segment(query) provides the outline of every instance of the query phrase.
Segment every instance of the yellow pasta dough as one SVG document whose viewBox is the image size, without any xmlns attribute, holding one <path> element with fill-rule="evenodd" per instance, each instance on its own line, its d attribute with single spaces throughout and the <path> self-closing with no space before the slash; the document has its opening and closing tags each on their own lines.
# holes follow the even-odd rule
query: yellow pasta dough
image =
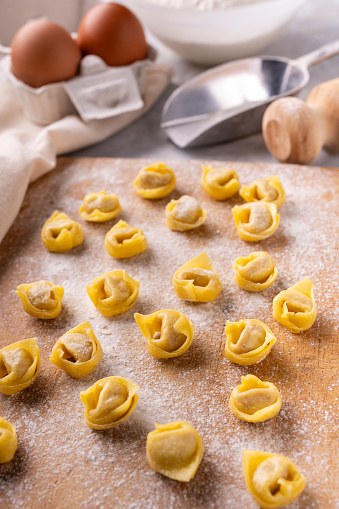
<svg viewBox="0 0 339 509">
<path fill-rule="evenodd" d="M 201 437 L 192 425 L 184 421 L 177 421 L 166 424 L 155 424 L 156 429 L 148 434 L 146 449 L 148 461 L 152 469 L 161 474 L 175 480 L 188 482 L 194 477 L 203 457 L 203 447 Z"/>
<path fill-rule="evenodd" d="M 0 392 L 6 395 L 12 395 L 30 386 L 35 380 L 40 370 L 40 357 L 38 347 L 36 343 L 36 338 L 29 338 L 9 345 L 0 350 Z"/>
<path fill-rule="evenodd" d="M 203 173 L 201 183 L 205 191 L 214 199 L 220 201 L 228 199 L 234 195 L 239 189 L 240 185 L 238 175 L 233 169 L 224 167 L 218 168 L 202 165 Z"/>
<path fill-rule="evenodd" d="M 226 341 L 225 354 L 228 359 L 237 364 L 244 365 L 251 365 L 259 363 L 268 355 L 276 340 L 270 329 L 261 321 L 253 319 L 245 319 L 238 322 L 233 322 L 227 321 L 225 330 L 226 334 Z"/>
<path fill-rule="evenodd" d="M 238 234 L 241 239 L 249 242 L 262 240 L 268 237 L 274 233 L 278 226 L 280 221 L 280 217 L 277 213 L 277 209 L 276 204 L 260 202 L 253 202 L 238 206 L 233 207 L 232 211 L 234 218 Z"/>
<path fill-rule="evenodd" d="M 85 391 L 80 393 L 81 400 L 85 407 L 85 415 L 86 424 L 90 427 L 97 430 L 103 430 L 112 428 L 117 426 L 129 418 L 137 403 L 139 397 L 137 394 L 139 387 L 133 382 L 123 377 L 111 376 L 99 380 Z"/>
<path fill-rule="evenodd" d="M 101 314 L 107 317 L 112 317 L 123 313 L 130 309 L 136 302 L 138 296 L 140 283 L 129 276 L 126 271 L 118 269 L 101 275 L 94 279 L 91 284 L 87 286 L 87 293 L 95 306 Z"/>
<path fill-rule="evenodd" d="M 30 315 L 36 318 L 45 319 L 52 319 L 57 317 L 61 310 L 61 305 L 64 292 L 63 287 L 54 285 L 48 281 L 42 280 L 27 284 L 22 284 L 17 287 L 16 293 L 20 298 L 23 309 Z"/>
<path fill-rule="evenodd" d="M 81 378 L 92 372 L 100 362 L 102 358 L 102 348 L 94 333 L 89 321 L 85 321 L 76 327 L 70 330 L 60 337 L 54 346 L 50 357 L 50 361 L 68 373 L 74 378 Z"/>
<path fill-rule="evenodd" d="M 186 300 L 200 302 L 207 302 L 215 300 L 223 288 L 219 277 L 210 259 L 206 253 L 202 251 L 202 253 L 188 261 L 176 271 L 172 279 L 172 282 L 177 295 L 181 298 Z"/>
<path fill-rule="evenodd" d="M 65 213 L 60 213 L 59 211 L 55 211 L 52 215 L 46 222 L 42 228 L 41 237 L 43 243 L 48 250 L 54 252 L 66 252 L 79 245 L 83 242 L 83 233 L 81 225 L 68 217 Z"/>
<path fill-rule="evenodd" d="M 231 410 L 235 416 L 242 420 L 249 422 L 262 422 L 273 417 L 280 411 L 282 403 L 280 394 L 276 386 L 272 383 L 262 381 L 254 375 L 249 374 L 241 377 L 242 383 L 233 390 L 230 397 L 229 404 Z"/>
<path fill-rule="evenodd" d="M 299 333 L 308 329 L 314 324 L 317 314 L 316 304 L 314 299 L 313 284 L 310 278 L 306 276 L 306 278 L 292 286 L 292 287 L 279 293 L 273 300 L 273 317 L 282 325 L 293 333 Z"/>
<path fill-rule="evenodd" d="M 186 231 L 194 229 L 202 225 L 205 221 L 207 213 L 200 205 L 195 198 L 184 194 L 179 200 L 171 200 L 166 207 L 166 221 L 167 225 L 171 230 L 178 231 Z"/>
<path fill-rule="evenodd" d="M 275 281 L 278 275 L 278 270 L 276 267 L 274 262 L 269 254 L 263 251 L 251 252 L 248 256 L 236 258 L 233 268 L 235 269 L 234 281 L 242 288 L 251 292 L 259 292 L 271 286 Z"/>
<path fill-rule="evenodd" d="M 254 450 L 243 450 L 243 468 L 246 485 L 253 498 L 262 509 L 278 509 L 284 507 L 298 497 L 305 487 L 306 480 L 297 467 L 290 459 L 282 455 Z"/>
<path fill-rule="evenodd" d="M 176 178 L 174 172 L 164 164 L 160 163 L 154 164 L 156 165 L 146 167 L 140 170 L 134 182 L 134 188 L 143 198 L 152 199 L 159 199 L 167 196 L 174 190 L 176 183 Z"/>
<path fill-rule="evenodd" d="M 131 226 L 126 221 L 121 220 L 109 230 L 105 237 L 105 247 L 107 251 L 112 257 L 119 258 L 126 258 L 131 257 L 144 251 L 147 249 L 147 240 L 142 230 Z"/>
<path fill-rule="evenodd" d="M 0 417 L 0 464 L 10 462 L 13 458 L 17 449 L 17 437 L 15 428 L 12 424 L 2 417 Z"/>
<path fill-rule="evenodd" d="M 89 193 L 85 196 L 82 204 L 79 209 L 79 215 L 84 219 L 90 222 L 104 222 L 112 219 L 119 215 L 121 211 L 121 206 L 118 197 L 113 193 L 108 194 L 104 191 Z"/>
<path fill-rule="evenodd" d="M 169 309 L 163 309 L 147 315 L 136 313 L 134 317 L 142 333 L 146 337 L 148 350 L 154 357 L 161 358 L 170 358 L 179 356 L 186 352 L 191 345 L 194 335 L 193 326 L 190 320 L 184 316 L 181 312 Z"/>
<path fill-rule="evenodd" d="M 256 201 L 273 203 L 279 208 L 285 201 L 286 197 L 285 192 L 278 176 L 273 176 L 265 178 L 258 179 L 248 186 L 243 185 L 238 193 L 243 197 L 246 202 L 256 202 Z"/>
</svg>

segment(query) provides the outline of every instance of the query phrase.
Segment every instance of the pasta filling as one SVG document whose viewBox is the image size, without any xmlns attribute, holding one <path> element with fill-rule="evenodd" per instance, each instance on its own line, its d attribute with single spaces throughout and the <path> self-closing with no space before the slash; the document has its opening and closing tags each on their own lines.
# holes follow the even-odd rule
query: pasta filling
<svg viewBox="0 0 339 509">
<path fill-rule="evenodd" d="M 311 311 L 313 306 L 310 298 L 299 292 L 294 290 L 288 290 L 288 300 L 286 300 L 286 306 L 288 311 L 294 313 L 306 312 Z"/>
<path fill-rule="evenodd" d="M 259 180 L 256 186 L 256 190 L 257 198 L 260 200 L 266 199 L 268 201 L 273 201 L 277 199 L 278 197 L 278 193 L 276 189 L 266 180 Z"/>
<path fill-rule="evenodd" d="M 150 189 L 154 189 L 168 185 L 172 181 L 172 177 L 170 173 L 160 173 L 153 171 L 145 171 L 141 170 L 140 173 L 139 181 L 142 187 Z"/>
<path fill-rule="evenodd" d="M 255 388 L 244 392 L 240 392 L 235 398 L 235 402 L 237 409 L 241 412 L 245 414 L 252 415 L 258 411 L 262 409 L 270 406 L 274 404 L 277 399 L 276 395 L 272 389 L 259 388 Z"/>
<path fill-rule="evenodd" d="M 275 266 L 273 261 L 270 257 L 266 256 L 258 256 L 252 260 L 242 267 L 238 267 L 238 271 L 244 279 L 246 279 L 255 283 L 263 283 L 267 280 L 274 270 Z"/>
<path fill-rule="evenodd" d="M 268 209 L 263 205 L 259 203 L 254 203 L 249 212 L 248 213 L 248 218 L 242 226 L 243 230 L 249 233 L 260 233 L 267 229 L 272 225 L 273 221 L 270 213 Z"/>
<path fill-rule="evenodd" d="M 105 276 L 98 281 L 98 286 L 97 290 L 98 294 L 98 298 L 103 301 L 109 299 L 114 303 L 118 304 L 125 301 L 129 298 L 131 294 L 131 290 L 128 284 L 122 279 L 116 277 L 110 276 Z"/>
<path fill-rule="evenodd" d="M 192 280 L 194 285 L 200 287 L 207 287 L 211 280 L 213 279 L 214 275 L 212 272 L 205 269 L 197 268 L 193 268 L 189 269 L 185 269 L 178 274 L 177 279 L 182 280 Z"/>
<path fill-rule="evenodd" d="M 100 194 L 96 196 L 92 196 L 85 198 L 84 202 L 84 206 L 85 210 L 88 214 L 92 213 L 95 210 L 99 210 L 102 212 L 110 212 L 117 208 L 119 203 L 117 197 L 109 195 Z"/>
<path fill-rule="evenodd" d="M 44 281 L 39 281 L 34 283 L 27 291 L 27 297 L 31 304 L 36 308 L 40 310 L 52 310 L 58 305 L 55 294 L 51 286 Z"/>
<path fill-rule="evenodd" d="M 268 458 L 259 464 L 253 475 L 252 481 L 254 488 L 258 494 L 262 496 L 263 494 L 268 493 L 273 496 L 277 494 L 280 490 L 281 482 L 282 479 L 289 481 L 293 481 L 294 475 L 290 468 L 290 464 L 287 458 L 277 457 L 273 456 L 273 457 Z"/>
<path fill-rule="evenodd" d="M 172 212 L 173 218 L 180 222 L 191 224 L 195 224 L 202 215 L 202 209 L 198 202 L 194 198 L 190 197 L 185 197 L 185 199 L 180 199 L 177 203 Z"/>
<path fill-rule="evenodd" d="M 122 227 L 124 228 L 119 228 L 112 236 L 117 242 L 117 243 L 121 244 L 125 241 L 132 239 L 138 232 L 138 229 L 134 228 L 126 227 Z"/>
<path fill-rule="evenodd" d="M 247 353 L 251 351 L 255 350 L 259 348 L 264 344 L 266 336 L 266 332 L 264 328 L 260 325 L 252 322 L 247 324 L 241 333 L 239 339 L 235 344 L 233 343 L 230 344 L 230 348 L 234 353 L 239 354 Z"/>
<path fill-rule="evenodd" d="M 79 362 L 86 362 L 90 360 L 93 354 L 93 343 L 86 335 L 77 333 L 73 333 L 64 335 L 62 339 L 62 348 L 64 352 L 62 358 L 69 361 L 74 363 Z"/>
<path fill-rule="evenodd" d="M 106 417 L 109 413 L 123 405 L 127 401 L 128 397 L 128 389 L 117 381 L 113 381 L 105 383 L 98 397 L 97 403 L 93 409 L 88 412 L 92 415 L 97 419 L 101 419 Z"/>
<path fill-rule="evenodd" d="M 168 313 L 162 313 L 158 315 L 158 316 L 156 321 L 154 325 L 157 330 L 153 337 L 153 343 L 160 348 L 166 351 L 171 352 L 177 350 L 186 342 L 187 336 L 174 328 L 175 323 L 178 321 L 178 317 L 176 315 Z"/>
<path fill-rule="evenodd" d="M 0 377 L 2 378 L 10 374 L 14 373 L 14 379 L 21 378 L 27 371 L 33 363 L 33 358 L 31 354 L 26 350 L 22 348 L 16 348 L 2 351 L 0 355 Z"/>
</svg>

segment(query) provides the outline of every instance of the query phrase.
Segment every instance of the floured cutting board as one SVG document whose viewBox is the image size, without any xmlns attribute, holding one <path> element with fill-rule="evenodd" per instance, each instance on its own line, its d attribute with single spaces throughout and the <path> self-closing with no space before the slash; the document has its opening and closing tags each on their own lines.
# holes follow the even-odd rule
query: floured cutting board
<svg viewBox="0 0 339 509">
<path fill-rule="evenodd" d="M 287 193 L 286 203 L 279 209 L 281 224 L 272 237 L 257 243 L 247 243 L 238 238 L 231 211 L 232 206 L 243 202 L 239 195 L 226 202 L 215 202 L 200 188 L 201 161 L 176 161 L 170 164 L 177 176 L 177 187 L 169 198 L 153 202 L 144 200 L 135 193 L 131 182 L 140 168 L 156 161 L 112 159 L 63 159 L 59 160 L 57 169 L 31 185 L 19 215 L 0 247 L 1 284 L 0 319 L 0 347 L 25 338 L 37 336 L 41 357 L 41 372 L 32 386 L 13 397 L 0 394 L 0 414 L 15 426 L 18 436 L 18 450 L 12 463 L 0 465 L 0 506 L 7 509 L 24 507 L 47 508 L 204 508 L 253 509 L 257 507 L 246 488 L 242 471 L 242 449 L 254 449 L 284 454 L 295 462 L 307 479 L 307 488 L 290 507 L 294 509 L 333 508 L 339 499 L 338 458 L 339 292 L 338 288 L 339 218 L 339 170 L 313 167 L 232 163 L 244 185 L 258 178 L 278 174 Z M 202 435 L 205 456 L 195 477 L 189 484 L 174 481 L 153 472 L 148 465 L 145 452 L 146 437 L 156 422 L 165 423 L 185 419 Z M 138 405 L 129 420 L 113 430 L 98 432 L 86 427 L 79 393 L 100 379 L 111 375 L 127 377 L 140 386 Z M 193 322 L 195 334 L 192 346 L 183 356 L 170 360 L 159 360 L 149 356 L 145 341 L 133 318 L 134 312 L 149 313 L 162 308 L 172 308 L 181 311 Z M 82 379 L 74 380 L 49 361 L 50 352 L 58 337 L 85 320 L 89 320 L 103 348 L 103 360 L 93 373 Z M 263 423 L 251 424 L 238 420 L 227 407 L 230 392 L 248 372 L 277 385 L 283 398 L 282 410 L 276 417 Z M 226 320 L 237 321 L 244 318 L 254 318 L 264 321 L 272 330 L 278 340 L 268 357 L 259 365 L 244 367 L 233 364 L 224 357 Z M 86 287 L 97 275 L 121 267 L 141 283 L 138 302 L 130 311 L 112 319 L 105 318 L 97 312 L 86 293 Z M 309 331 L 296 336 L 280 326 L 272 317 L 272 301 L 275 295 L 306 276 L 313 280 L 318 311 L 316 322 Z M 172 274 L 185 262 L 203 250 L 207 252 L 220 276 L 224 289 L 214 302 L 197 304 L 178 300 L 171 283 Z M 54 321 L 35 320 L 23 311 L 15 290 L 18 284 L 45 279 L 65 288 L 62 312 Z M 235 258 L 257 250 L 269 251 L 279 270 L 278 280 L 262 293 L 250 294 L 235 285 L 232 266 Z M 66 254 L 48 253 L 40 239 L 41 226 L 56 208 L 82 223 L 85 239 L 83 245 Z M 115 261 L 104 249 L 104 235 L 119 218 L 143 230 L 148 240 L 148 251 L 129 259 Z M 166 227 L 164 211 L 168 201 L 183 194 L 195 196 L 208 212 L 206 223 L 198 229 L 187 233 L 172 232 Z M 77 211 L 85 193 L 100 190 L 114 192 L 119 196 L 123 211 L 118 219 L 102 224 L 87 223 L 79 218 Z"/>
</svg>

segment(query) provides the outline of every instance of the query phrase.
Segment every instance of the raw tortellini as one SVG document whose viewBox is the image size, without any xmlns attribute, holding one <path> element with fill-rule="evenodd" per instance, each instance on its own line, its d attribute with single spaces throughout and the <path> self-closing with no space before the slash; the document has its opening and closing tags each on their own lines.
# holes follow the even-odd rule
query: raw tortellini
<svg viewBox="0 0 339 509">
<path fill-rule="evenodd" d="M 257 202 L 255 201 L 267 202 L 275 204 L 278 208 L 284 203 L 286 198 L 284 190 L 278 176 L 273 176 L 265 178 L 259 179 L 255 181 L 249 186 L 242 186 L 239 192 L 246 202 Z"/>
<path fill-rule="evenodd" d="M 202 225 L 206 219 L 207 213 L 200 205 L 196 199 L 188 195 L 184 195 L 178 200 L 171 200 L 166 207 L 166 221 L 167 225 L 171 230 L 178 231 L 186 231 L 194 229 Z"/>
<path fill-rule="evenodd" d="M 240 185 L 238 175 L 233 169 L 224 167 L 220 168 L 216 168 L 209 166 L 202 165 L 203 173 L 201 183 L 205 191 L 213 198 L 220 201 L 225 200 L 233 196 L 239 189 Z"/>
<path fill-rule="evenodd" d="M 193 326 L 190 320 L 186 318 L 183 314 L 178 311 L 168 309 L 164 309 L 155 312 L 149 315 L 144 315 L 136 313 L 134 317 L 142 333 L 146 337 L 148 350 L 154 357 L 161 358 L 170 358 L 179 356 L 186 352 L 191 344 L 194 336 Z"/>
<path fill-rule="evenodd" d="M 80 393 L 81 400 L 85 406 L 85 419 L 88 426 L 97 430 L 103 430 L 112 428 L 117 426 L 126 420 L 132 413 L 137 403 L 139 397 L 137 394 L 139 387 L 134 382 L 122 377 L 111 376 L 100 380 L 86 390 Z"/>
<path fill-rule="evenodd" d="M 102 358 L 102 348 L 94 333 L 89 321 L 85 321 L 76 327 L 67 332 L 61 337 L 57 341 L 54 346 L 50 357 L 50 361 L 68 373 L 75 378 L 80 378 L 85 376 L 92 372 L 100 362 Z"/>
<path fill-rule="evenodd" d="M 292 286 L 292 287 L 279 293 L 273 300 L 273 317 L 282 325 L 293 333 L 299 333 L 309 329 L 315 321 L 317 314 L 316 304 L 314 299 L 313 284 L 310 278 L 306 276 L 306 278 Z"/>
<path fill-rule="evenodd" d="M 23 309 L 30 315 L 36 318 L 45 319 L 51 319 L 55 318 L 59 315 L 64 291 L 63 287 L 54 285 L 48 281 L 43 280 L 28 284 L 22 284 L 17 287 L 16 293 L 20 298 Z"/>
<path fill-rule="evenodd" d="M 143 198 L 152 199 L 159 199 L 167 196 L 174 190 L 176 182 L 175 174 L 172 170 L 162 163 L 157 163 L 156 165 L 147 167 L 140 170 L 134 182 L 134 188 Z"/>
<path fill-rule="evenodd" d="M 0 416 L 0 464 L 9 462 L 12 460 L 17 449 L 17 438 L 16 431 L 12 424 L 11 424 L 5 419 Z"/>
<path fill-rule="evenodd" d="M 119 215 L 121 211 L 121 206 L 118 197 L 114 193 L 108 194 L 104 191 L 88 193 L 85 197 L 81 206 L 79 210 L 79 215 L 86 220 L 92 222 L 104 222 L 112 219 Z"/>
<path fill-rule="evenodd" d="M 176 271 L 172 279 L 172 282 L 177 295 L 181 298 L 186 300 L 200 302 L 207 302 L 215 300 L 221 291 L 222 287 L 219 276 L 216 271 L 211 261 L 206 253 L 203 252 L 187 262 Z"/>
<path fill-rule="evenodd" d="M 52 215 L 46 222 L 42 228 L 41 237 L 43 243 L 48 250 L 54 252 L 66 252 L 79 245 L 83 242 L 83 232 L 80 224 L 70 218 L 64 213 L 60 213 L 59 211 L 55 211 Z"/>
<path fill-rule="evenodd" d="M 36 338 L 29 338 L 9 345 L 0 350 L 0 392 L 6 395 L 12 395 L 30 386 L 36 379 L 40 370 L 40 357 L 38 347 L 36 343 Z"/>
<path fill-rule="evenodd" d="M 242 383 L 233 390 L 230 397 L 229 404 L 231 410 L 235 416 L 242 420 L 249 422 L 261 422 L 273 417 L 280 411 L 282 403 L 278 388 L 272 383 L 262 381 L 254 375 L 241 376 Z"/>
<path fill-rule="evenodd" d="M 101 314 L 107 317 L 112 317 L 123 313 L 130 309 L 136 302 L 138 296 L 140 283 L 132 278 L 123 270 L 115 270 L 101 275 L 94 279 L 91 284 L 87 286 L 87 293 L 95 306 Z"/>
<path fill-rule="evenodd" d="M 249 450 L 243 450 L 243 465 L 244 475 L 247 487 L 253 498 L 262 509 L 276 509 L 284 507 L 295 499 L 304 489 L 306 482 L 305 478 L 293 462 L 285 456 L 277 454 L 259 451 Z"/>
<path fill-rule="evenodd" d="M 278 275 L 278 270 L 269 254 L 263 251 L 251 252 L 248 256 L 236 258 L 233 268 L 235 269 L 234 281 L 242 288 L 251 292 L 257 292 L 266 289 L 274 283 Z"/>
<path fill-rule="evenodd" d="M 225 355 L 228 359 L 237 364 L 244 365 L 252 365 L 260 362 L 268 355 L 276 341 L 275 337 L 267 326 L 263 322 L 253 319 L 248 319 L 235 322 L 226 321 L 226 339 Z"/>
<path fill-rule="evenodd" d="M 200 436 L 193 426 L 183 421 L 177 421 L 166 424 L 155 424 L 156 429 L 148 434 L 146 448 L 148 461 L 152 469 L 161 474 L 175 480 L 187 482 L 194 477 L 202 459 L 203 453 L 203 448 L 202 441 Z"/>
<path fill-rule="evenodd" d="M 112 257 L 119 258 L 124 258 L 131 257 L 144 251 L 147 249 L 147 240 L 142 230 L 131 226 L 126 221 L 121 220 L 111 228 L 106 235 L 105 240 L 105 247 L 107 251 Z"/>
<path fill-rule="evenodd" d="M 233 207 L 232 211 L 234 218 L 238 234 L 241 239 L 249 242 L 262 240 L 273 234 L 279 225 L 280 217 L 277 213 L 277 209 L 276 204 L 260 202 L 253 202 L 238 206 Z"/>
</svg>

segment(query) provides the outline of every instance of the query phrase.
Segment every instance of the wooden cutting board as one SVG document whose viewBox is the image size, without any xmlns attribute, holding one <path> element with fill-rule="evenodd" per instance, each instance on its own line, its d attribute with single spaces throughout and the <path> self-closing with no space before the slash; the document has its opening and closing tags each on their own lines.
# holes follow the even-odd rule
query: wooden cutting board
<svg viewBox="0 0 339 509">
<path fill-rule="evenodd" d="M 242 449 L 255 449 L 284 454 L 295 462 L 307 479 L 306 491 L 289 507 L 296 509 L 334 508 L 339 498 L 338 467 L 338 388 L 339 292 L 338 288 L 339 218 L 339 169 L 225 162 L 238 172 L 241 183 L 247 184 L 260 177 L 278 174 L 287 193 L 287 201 L 280 210 L 281 224 L 273 236 L 262 242 L 246 243 L 237 236 L 231 209 L 243 200 L 237 196 L 226 202 L 215 202 L 200 188 L 201 161 L 168 161 L 177 176 L 177 187 L 169 198 L 153 202 L 142 199 L 133 190 L 132 182 L 139 169 L 154 160 L 92 159 L 60 158 L 56 169 L 30 186 L 19 215 L 0 247 L 1 284 L 0 319 L 0 347 L 25 338 L 37 337 L 42 361 L 40 375 L 31 387 L 14 396 L 0 395 L 0 414 L 15 426 L 18 436 L 18 450 L 12 462 L 0 466 L 0 507 L 69 508 L 205 508 L 254 509 L 258 507 L 246 489 L 242 471 Z M 204 441 L 204 457 L 196 476 L 190 483 L 176 482 L 153 472 L 148 465 L 145 452 L 146 437 L 156 422 L 164 423 L 182 419 L 194 425 Z M 90 224 L 80 219 L 77 212 L 84 194 L 100 190 L 113 191 L 119 196 L 122 207 L 121 218 L 143 230 L 148 240 L 148 251 L 130 259 L 114 260 L 104 249 L 104 236 L 114 223 Z M 102 432 L 91 430 L 85 423 L 79 393 L 99 379 L 111 375 L 125 376 L 140 385 L 140 399 L 130 419 L 115 429 Z M 195 333 L 193 344 L 184 356 L 170 360 L 158 360 L 148 354 L 144 340 L 133 318 L 134 312 L 149 313 L 162 308 L 181 310 L 193 322 Z M 91 375 L 76 381 L 49 362 L 50 352 L 58 337 L 85 320 L 89 320 L 104 350 L 103 360 Z M 245 318 L 254 318 L 264 321 L 279 339 L 269 356 L 257 366 L 242 367 L 231 363 L 224 357 L 226 320 L 235 321 Z M 276 384 L 283 398 L 282 410 L 276 417 L 263 423 L 251 424 L 239 420 L 229 411 L 228 400 L 232 389 L 240 383 L 241 376 L 249 373 Z M 86 287 L 98 274 L 121 267 L 141 282 L 137 304 L 128 312 L 112 319 L 101 317 L 86 294 Z M 275 295 L 306 276 L 313 280 L 318 311 L 316 322 L 309 331 L 296 336 L 280 326 L 272 317 L 272 301 Z M 207 251 L 224 285 L 221 295 L 212 303 L 189 303 L 178 299 L 170 282 L 176 269 L 202 251 Z M 247 293 L 234 284 L 232 266 L 235 258 L 256 250 L 268 250 L 278 266 L 280 276 L 272 287 L 258 294 Z M 18 284 L 46 279 L 65 288 L 62 312 L 54 321 L 37 320 L 24 313 L 15 292 Z M 49 253 L 41 244 L 40 235 L 42 224 L 57 209 L 82 222 L 85 240 L 83 245 L 66 254 Z M 197 230 L 185 233 L 173 232 L 167 228 L 164 214 L 166 202 L 183 194 L 195 196 L 208 212 L 206 223 Z"/>
</svg>

